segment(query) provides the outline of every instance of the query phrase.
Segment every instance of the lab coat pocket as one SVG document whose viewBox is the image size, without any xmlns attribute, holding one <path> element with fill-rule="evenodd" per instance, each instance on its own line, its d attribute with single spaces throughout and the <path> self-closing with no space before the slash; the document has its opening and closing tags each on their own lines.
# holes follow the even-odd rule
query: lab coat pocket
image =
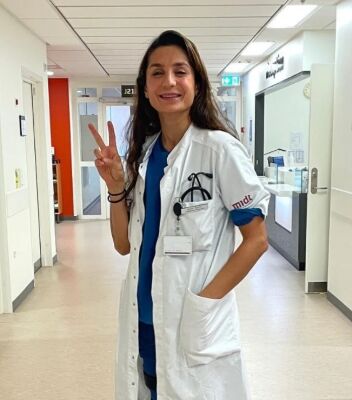
<svg viewBox="0 0 352 400">
<path fill-rule="evenodd" d="M 229 293 L 221 299 L 211 299 L 202 297 L 195 294 L 189 290 L 186 294 L 180 330 L 180 335 L 181 345 L 185 353 L 188 366 L 193 367 L 197 365 L 207 364 L 214 360 L 234 353 L 240 351 L 239 333 L 238 324 L 237 308 L 233 291 Z"/>
<path fill-rule="evenodd" d="M 180 219 L 180 225 L 182 233 L 187 236 L 192 236 L 192 251 L 206 251 L 211 249 L 213 244 L 214 221 L 213 220 L 213 200 L 205 200 L 207 201 L 187 202 L 183 203 L 182 213 Z"/>
</svg>

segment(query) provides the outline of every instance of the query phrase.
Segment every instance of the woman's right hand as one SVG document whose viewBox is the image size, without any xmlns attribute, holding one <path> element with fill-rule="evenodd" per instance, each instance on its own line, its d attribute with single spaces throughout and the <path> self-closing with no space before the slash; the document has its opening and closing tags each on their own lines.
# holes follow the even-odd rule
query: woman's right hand
<svg viewBox="0 0 352 400">
<path fill-rule="evenodd" d="M 94 150 L 94 153 L 96 157 L 95 165 L 101 177 L 106 183 L 109 193 L 121 193 L 125 188 L 124 172 L 121 160 L 117 150 L 114 127 L 111 121 L 108 121 L 107 125 L 109 134 L 109 144 L 106 146 L 101 136 L 92 123 L 88 124 L 88 127 L 92 134 L 99 148 Z"/>
</svg>

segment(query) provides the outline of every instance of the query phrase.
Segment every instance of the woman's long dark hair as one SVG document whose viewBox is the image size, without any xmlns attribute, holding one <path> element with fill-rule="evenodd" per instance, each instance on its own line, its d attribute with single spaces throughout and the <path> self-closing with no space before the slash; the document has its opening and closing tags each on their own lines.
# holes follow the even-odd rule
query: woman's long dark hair
<svg viewBox="0 0 352 400">
<path fill-rule="evenodd" d="M 137 80 L 137 93 L 134 108 L 134 113 L 130 122 L 128 130 L 129 140 L 129 148 L 126 159 L 129 184 L 127 191 L 130 192 L 135 185 L 138 175 L 139 160 L 141 156 L 143 145 L 147 137 L 155 134 L 159 132 L 161 128 L 158 113 L 150 104 L 148 99 L 145 97 L 146 75 L 150 57 L 153 51 L 162 46 L 177 46 L 183 50 L 187 56 L 188 60 L 193 71 L 197 90 L 193 103 L 190 110 L 190 118 L 193 124 L 198 127 L 211 130 L 219 130 L 226 131 L 238 137 L 236 130 L 225 119 L 221 114 L 213 96 L 210 84 L 206 70 L 196 47 L 191 41 L 181 34 L 172 30 L 167 30 L 160 34 L 151 44 L 147 50 L 140 64 Z"/>
</svg>

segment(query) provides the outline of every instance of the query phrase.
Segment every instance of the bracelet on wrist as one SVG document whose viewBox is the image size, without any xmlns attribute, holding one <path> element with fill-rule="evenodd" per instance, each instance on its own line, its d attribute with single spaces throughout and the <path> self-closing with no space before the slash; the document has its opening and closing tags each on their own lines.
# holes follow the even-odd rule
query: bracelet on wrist
<svg viewBox="0 0 352 400">
<path fill-rule="evenodd" d="M 126 192 L 124 190 L 123 194 L 124 193 L 122 197 L 121 198 L 117 200 L 113 200 L 112 201 L 111 196 L 110 193 L 107 197 L 108 202 L 113 203 L 118 203 L 124 200 L 125 200 L 126 196 Z M 116 196 L 115 194 L 114 196 Z"/>
<path fill-rule="evenodd" d="M 111 196 L 118 196 L 126 193 L 126 189 L 123 189 L 123 191 L 119 193 L 112 193 L 109 191 L 108 190 L 108 195 Z"/>
</svg>

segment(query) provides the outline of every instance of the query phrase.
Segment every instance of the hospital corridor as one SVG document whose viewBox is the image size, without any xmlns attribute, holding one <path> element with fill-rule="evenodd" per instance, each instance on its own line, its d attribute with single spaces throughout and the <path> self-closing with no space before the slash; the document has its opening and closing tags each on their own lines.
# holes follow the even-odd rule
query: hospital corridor
<svg viewBox="0 0 352 400">
<path fill-rule="evenodd" d="M 352 400 L 352 51 L 352 0 L 39 0 L 0 0 L 0 400 Z"/>
<path fill-rule="evenodd" d="M 120 284 L 126 273 L 128 256 L 120 256 L 112 249 L 108 221 L 84 221 L 80 222 L 63 222 L 57 226 L 59 261 L 55 269 L 43 268 L 37 273 L 35 289 L 15 313 L 1 316 L 0 347 L 1 399 L 74 400 L 111 400 L 113 395 L 113 374 L 115 355 L 116 317 Z M 351 323 L 345 316 L 326 300 L 326 294 L 305 295 L 303 274 L 292 268 L 282 256 L 271 247 L 251 272 L 248 279 L 238 287 L 237 294 L 241 319 L 241 332 L 248 378 L 253 400 L 352 400 L 352 346 Z"/>
</svg>

